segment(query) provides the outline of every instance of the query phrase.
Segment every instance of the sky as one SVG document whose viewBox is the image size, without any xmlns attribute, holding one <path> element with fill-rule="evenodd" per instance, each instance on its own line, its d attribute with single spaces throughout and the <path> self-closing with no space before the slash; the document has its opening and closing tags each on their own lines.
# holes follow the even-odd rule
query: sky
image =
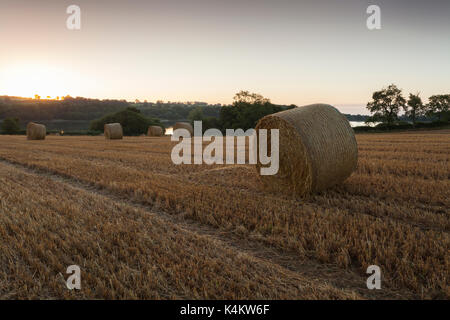
<svg viewBox="0 0 450 320">
<path fill-rule="evenodd" d="M 394 82 L 405 94 L 420 92 L 423 98 L 436 94 L 450 93 L 450 0 L 444 0 L 305 0 L 105 0 L 1 0 L 0 5 L 0 95 L 31 96 L 74 96 L 149 101 L 204 101 L 210 103 L 230 104 L 235 93 L 242 90 L 260 93 L 275 103 L 303 105 L 314 103 L 327 103 L 337 106 L 342 112 L 367 114 L 365 107 L 373 92 Z M 65 12 L 69 5 L 78 5 L 81 10 L 81 30 L 69 30 L 65 23 L 70 15 Z M 366 22 L 370 15 L 366 12 L 368 5 L 379 5 L 381 12 L 381 30 L 368 30 Z"/>
</svg>

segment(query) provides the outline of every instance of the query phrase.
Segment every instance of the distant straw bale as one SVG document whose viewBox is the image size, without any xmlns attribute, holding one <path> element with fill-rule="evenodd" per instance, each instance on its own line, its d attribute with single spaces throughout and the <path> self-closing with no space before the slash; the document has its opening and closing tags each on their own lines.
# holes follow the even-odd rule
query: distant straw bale
<svg viewBox="0 0 450 320">
<path fill-rule="evenodd" d="M 274 191 L 279 190 L 288 193 L 302 196 L 314 192 L 319 192 L 344 181 L 356 169 L 358 156 L 357 145 L 353 130 L 348 121 L 337 109 L 329 105 L 321 104 L 315 104 L 288 110 L 264 117 L 257 124 L 256 129 L 279 129 L 280 140 L 279 145 L 279 172 L 275 175 L 260 176 L 264 185 Z M 258 173 L 262 165 L 258 162 L 256 166 Z M 270 137 L 267 142 L 270 146 Z"/>
<path fill-rule="evenodd" d="M 185 129 L 189 131 L 192 137 L 194 134 L 194 130 L 191 124 L 186 122 L 177 122 L 173 127 L 174 132 L 177 129 Z"/>
<path fill-rule="evenodd" d="M 163 136 L 164 134 L 163 129 L 159 126 L 149 126 L 147 136 Z"/>
<path fill-rule="evenodd" d="M 106 139 L 122 139 L 123 137 L 123 131 L 122 127 L 120 123 L 113 123 L 109 124 L 105 124 L 104 127 L 104 134 Z"/>
<path fill-rule="evenodd" d="M 27 125 L 26 131 L 28 140 L 44 140 L 46 137 L 46 129 L 45 125 L 44 125 L 31 122 Z"/>
</svg>

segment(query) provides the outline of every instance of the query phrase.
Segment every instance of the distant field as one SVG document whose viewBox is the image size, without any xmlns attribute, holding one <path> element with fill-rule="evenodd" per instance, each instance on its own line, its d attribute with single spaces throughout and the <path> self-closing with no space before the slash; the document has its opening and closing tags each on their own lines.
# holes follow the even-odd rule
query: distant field
<svg viewBox="0 0 450 320">
<path fill-rule="evenodd" d="M 127 137 L 121 141 L 107 141 L 102 137 L 49 137 L 44 141 L 27 141 L 24 136 L 0 136 L 0 291 L 0 298 L 210 298 L 300 299 L 449 298 L 450 204 L 450 130 L 388 134 L 357 134 L 359 153 L 358 169 L 344 184 L 305 200 L 267 192 L 261 188 L 255 168 L 245 165 L 222 166 L 192 165 L 175 166 L 170 159 L 172 143 L 169 138 Z M 65 268 L 72 264 L 80 265 L 82 272 L 82 290 L 78 292 L 65 289 Z M 365 269 L 372 263 L 382 268 L 382 290 L 367 290 Z"/>
</svg>

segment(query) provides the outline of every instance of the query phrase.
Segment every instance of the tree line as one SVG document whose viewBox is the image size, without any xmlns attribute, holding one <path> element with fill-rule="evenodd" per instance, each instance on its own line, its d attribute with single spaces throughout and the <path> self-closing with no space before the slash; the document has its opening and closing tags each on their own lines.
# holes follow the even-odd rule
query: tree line
<svg viewBox="0 0 450 320">
<path fill-rule="evenodd" d="M 89 121 L 85 129 L 97 132 L 102 131 L 104 122 L 113 121 L 126 123 L 125 134 L 141 134 L 147 132 L 143 129 L 147 124 L 169 126 L 178 121 L 187 121 L 202 120 L 204 129 L 213 128 L 225 129 L 230 128 L 239 128 L 246 129 L 254 127 L 259 119 L 266 115 L 288 109 L 295 105 L 287 106 L 271 104 L 270 100 L 258 94 L 241 91 L 235 95 L 232 105 L 210 104 L 203 102 L 167 102 L 159 101 L 155 103 L 144 101 L 128 102 L 124 100 L 104 100 L 66 97 L 62 100 L 41 100 L 39 96 L 34 99 L 29 99 L 14 97 L 0 97 L 0 119 L 4 119 L 2 123 L 2 132 L 12 134 L 21 132 L 28 121 L 42 122 L 52 120 Z"/>
<path fill-rule="evenodd" d="M 102 116 L 108 113 L 115 112 L 122 110 L 129 106 L 128 102 L 124 100 L 105 100 L 91 99 L 79 97 L 75 98 L 67 97 L 63 100 L 52 100 L 30 99 L 7 97 L 0 97 L 0 119 L 5 118 L 19 118 L 21 122 L 49 120 L 59 119 L 64 120 L 93 120 Z"/>
<path fill-rule="evenodd" d="M 420 93 L 410 93 L 408 99 L 404 98 L 401 90 L 394 83 L 372 94 L 372 101 L 368 102 L 367 108 L 372 114 L 370 118 L 365 122 L 381 122 L 389 126 L 399 122 L 399 113 L 402 109 L 405 113 L 405 116 L 415 125 L 420 117 L 430 117 L 440 122 L 448 122 L 450 115 L 450 94 L 446 94 L 434 95 L 428 98 L 428 102 L 426 105 L 420 96 Z"/>
<path fill-rule="evenodd" d="M 149 102 L 128 102 L 124 100 L 108 100 L 91 99 L 80 97 L 73 98 L 69 96 L 55 100 L 41 99 L 38 95 L 34 99 L 17 97 L 0 96 L 0 119 L 3 119 L 0 132 L 11 134 L 23 133 L 27 122 L 31 121 L 43 123 L 58 123 L 53 125 L 61 130 L 69 131 L 68 127 L 73 127 L 76 122 L 85 123 L 82 131 L 102 131 L 102 119 L 118 119 L 136 124 L 139 130 L 133 134 L 141 133 L 143 124 L 148 123 L 162 126 L 163 121 L 168 125 L 180 121 L 187 121 L 189 113 L 197 107 L 201 107 L 206 116 L 219 117 L 221 105 L 217 104 L 213 105 L 202 102 L 167 102 L 159 101 L 155 103 Z M 130 113 L 133 109 L 139 112 Z M 63 120 L 67 122 L 60 122 L 54 120 Z"/>
<path fill-rule="evenodd" d="M 127 124 L 126 134 L 145 134 L 147 125 L 169 126 L 177 121 L 203 121 L 203 129 L 216 128 L 223 130 L 228 129 L 245 129 L 254 128 L 258 120 L 266 115 L 297 107 L 293 105 L 275 105 L 268 99 L 259 94 L 246 91 L 240 91 L 234 96 L 232 105 L 210 104 L 202 102 L 168 102 L 158 101 L 154 103 L 136 101 L 132 103 L 122 100 L 105 100 L 66 97 L 62 100 L 47 100 L 0 96 L 0 119 L 4 119 L 1 126 L 2 132 L 12 134 L 21 132 L 28 121 L 34 121 L 38 122 L 52 120 L 87 121 L 86 129 L 98 132 L 103 130 L 103 124 L 109 121 L 122 122 Z M 396 85 L 392 84 L 387 87 L 373 93 L 372 100 L 367 105 L 367 109 L 371 112 L 371 116 L 355 115 L 346 115 L 350 121 L 380 122 L 388 127 L 397 124 L 402 120 L 408 119 L 415 125 L 420 120 L 428 119 L 435 120 L 440 123 L 447 122 L 449 118 L 450 94 L 434 95 L 428 98 L 428 103 L 423 103 L 420 93 L 409 94 L 408 100 L 404 98 L 400 89 Z M 406 114 L 399 116 L 401 110 Z"/>
<path fill-rule="evenodd" d="M 142 103 L 138 101 L 133 103 L 125 100 L 113 100 L 109 99 L 103 100 L 79 97 L 73 98 L 68 96 L 61 100 L 42 100 L 39 98 L 32 99 L 15 97 L 0 96 L 0 119 L 11 118 L 18 118 L 24 122 L 28 121 L 59 120 L 94 120 L 108 114 L 124 110 L 128 107 L 134 107 L 140 110 L 142 114 L 148 117 L 176 121 L 182 119 L 186 120 L 190 111 L 198 107 L 202 107 L 204 112 L 208 116 L 219 116 L 221 105 L 219 104 L 212 105 L 202 102 L 166 102 L 158 101 L 155 103 L 144 102 Z"/>
</svg>

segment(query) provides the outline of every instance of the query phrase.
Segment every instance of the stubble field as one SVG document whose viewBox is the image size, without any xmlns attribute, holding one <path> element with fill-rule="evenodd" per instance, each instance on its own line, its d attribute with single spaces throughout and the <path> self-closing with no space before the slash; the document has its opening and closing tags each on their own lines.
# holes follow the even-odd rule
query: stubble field
<svg viewBox="0 0 450 320">
<path fill-rule="evenodd" d="M 343 184 L 305 199 L 267 192 L 261 187 L 255 169 L 249 165 L 173 165 L 170 155 L 173 144 L 169 138 L 127 137 L 121 141 L 107 141 L 101 137 L 49 137 L 44 141 L 28 141 L 22 136 L 0 136 L 0 298 L 62 298 L 221 299 L 378 299 L 389 298 L 422 299 L 449 299 L 450 199 L 450 130 L 424 132 L 357 135 L 359 155 L 357 171 Z M 73 264 L 80 265 L 82 274 L 82 290 L 69 291 L 65 285 L 66 267 Z M 382 290 L 367 290 L 366 267 L 377 264 L 382 269 Z"/>
</svg>

